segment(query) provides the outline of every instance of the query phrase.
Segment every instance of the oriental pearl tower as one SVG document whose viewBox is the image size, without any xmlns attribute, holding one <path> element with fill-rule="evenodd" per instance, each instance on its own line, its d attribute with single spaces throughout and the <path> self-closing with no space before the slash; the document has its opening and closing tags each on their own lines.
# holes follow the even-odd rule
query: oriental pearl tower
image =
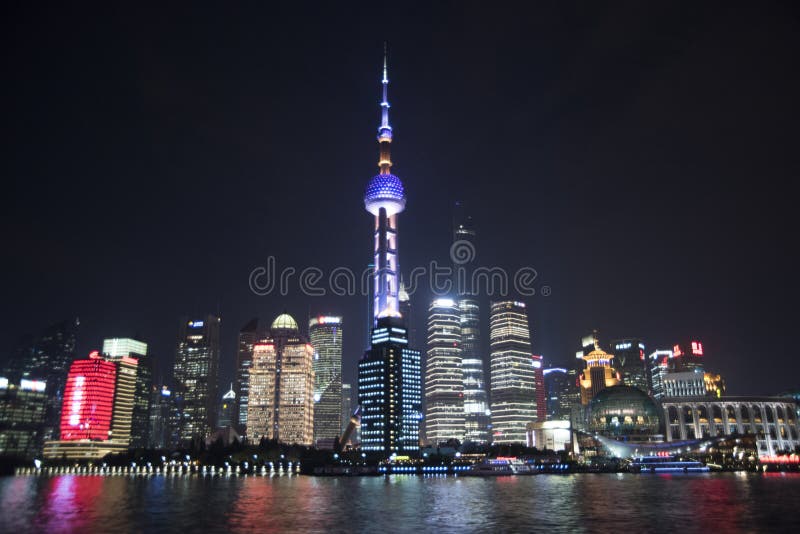
<svg viewBox="0 0 800 534">
<path fill-rule="evenodd" d="M 375 217 L 374 244 L 374 280 L 373 327 L 379 318 L 388 317 L 400 317 L 398 296 L 399 288 L 399 274 L 397 216 L 404 210 L 406 201 L 403 185 L 399 178 L 391 173 L 390 149 L 393 135 L 389 120 L 387 53 L 384 48 L 384 57 L 382 83 L 381 124 L 378 129 L 379 155 L 379 173 L 371 179 L 366 189 L 364 200 L 366 210 Z"/>
</svg>

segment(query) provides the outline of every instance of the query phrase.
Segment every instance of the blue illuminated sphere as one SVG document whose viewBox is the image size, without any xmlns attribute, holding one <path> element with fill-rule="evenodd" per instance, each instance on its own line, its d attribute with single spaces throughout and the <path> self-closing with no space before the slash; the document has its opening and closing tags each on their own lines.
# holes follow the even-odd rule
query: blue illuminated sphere
<svg viewBox="0 0 800 534">
<path fill-rule="evenodd" d="M 366 209 L 374 215 L 378 214 L 380 208 L 385 208 L 388 216 L 403 211 L 406 200 L 402 183 L 397 176 L 390 174 L 380 174 L 373 177 L 367 186 L 364 199 Z"/>
</svg>

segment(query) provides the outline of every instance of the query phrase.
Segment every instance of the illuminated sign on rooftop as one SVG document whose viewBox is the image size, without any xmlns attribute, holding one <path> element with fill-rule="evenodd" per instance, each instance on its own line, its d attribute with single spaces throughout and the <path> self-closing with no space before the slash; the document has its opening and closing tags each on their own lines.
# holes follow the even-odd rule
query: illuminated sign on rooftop
<svg viewBox="0 0 800 534">
<path fill-rule="evenodd" d="M 44 392 L 46 388 L 46 382 L 39 380 L 34 380 L 22 379 L 20 385 L 20 390 L 26 390 L 40 392 Z"/>
</svg>

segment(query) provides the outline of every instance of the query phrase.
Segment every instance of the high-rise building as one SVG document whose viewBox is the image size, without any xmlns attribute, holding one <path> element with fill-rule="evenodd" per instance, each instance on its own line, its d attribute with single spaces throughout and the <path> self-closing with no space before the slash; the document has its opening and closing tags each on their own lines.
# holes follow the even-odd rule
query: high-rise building
<svg viewBox="0 0 800 534">
<path fill-rule="evenodd" d="M 45 441 L 44 454 L 46 458 L 98 459 L 108 454 L 128 450 L 130 443 L 138 360 L 124 355 L 116 361 L 105 360 L 98 351 L 93 351 L 87 359 L 75 360 L 70 367 L 65 388 L 60 427 L 60 440 Z"/>
<path fill-rule="evenodd" d="M 645 392 L 648 392 L 648 384 L 646 368 L 647 367 L 645 355 L 645 344 L 639 338 L 626 338 L 612 341 L 611 346 L 614 351 L 614 366 L 620 374 L 622 382 L 626 385 L 635 387 Z"/>
<path fill-rule="evenodd" d="M 153 386 L 151 390 L 150 413 L 149 419 L 150 423 L 149 440 L 149 447 L 159 449 L 170 448 L 175 445 L 170 427 L 170 423 L 173 418 L 174 404 L 172 400 L 172 393 L 166 385 L 159 386 Z"/>
<path fill-rule="evenodd" d="M 436 298 L 429 307 L 427 331 L 427 356 L 425 372 L 425 430 L 428 441 L 435 446 L 450 440 L 463 440 L 465 429 L 464 388 L 464 379 L 462 367 L 460 310 L 456 301 L 448 298 Z"/>
<path fill-rule="evenodd" d="M 386 58 L 384 58 L 382 85 L 381 124 L 378 130 L 380 172 L 368 184 L 364 199 L 366 210 L 375 217 L 372 325 L 370 347 L 359 362 L 358 373 L 358 400 L 362 411 L 360 428 L 362 449 L 366 451 L 379 451 L 388 456 L 395 454 L 417 454 L 419 450 L 419 421 L 421 417 L 421 385 L 420 352 L 408 347 L 408 332 L 399 310 L 399 273 L 397 217 L 404 210 L 406 201 L 403 186 L 399 178 L 391 173 L 390 146 L 393 138 L 392 129 L 389 124 L 388 79 Z"/>
<path fill-rule="evenodd" d="M 546 393 L 544 381 L 543 356 L 539 355 L 532 355 L 532 363 L 534 368 L 535 386 L 536 397 L 537 415 L 536 420 L 539 422 L 543 422 L 547 420 L 547 416 Z"/>
<path fill-rule="evenodd" d="M 313 441 L 314 419 L 314 374 L 313 365 L 314 351 L 307 339 L 301 336 L 296 321 L 289 315 L 284 313 L 278 316 L 272 323 L 269 335 L 256 342 L 253 349 L 253 360 L 250 368 L 248 409 L 246 426 L 248 439 L 255 442 L 263 438 L 276 440 L 285 443 L 311 445 Z"/>
<path fill-rule="evenodd" d="M 235 388 L 236 396 L 236 413 L 235 429 L 242 435 L 246 435 L 246 424 L 249 395 L 249 374 L 253 356 L 253 347 L 258 339 L 258 329 L 259 321 L 257 318 L 253 318 L 240 329 L 237 339 L 237 359 Z"/>
<path fill-rule="evenodd" d="M 116 442 L 131 447 L 133 419 L 135 411 L 138 368 L 138 359 L 126 356 L 111 361 L 117 365 L 116 380 L 114 390 L 114 407 L 111 428 L 110 439 Z"/>
<path fill-rule="evenodd" d="M 459 308 L 462 338 L 462 364 L 464 384 L 465 440 L 480 443 L 487 443 L 489 439 L 489 411 L 484 370 L 485 360 L 483 356 L 481 332 L 480 305 L 472 286 L 472 265 L 468 263 L 457 263 L 453 253 L 454 247 L 471 245 L 473 254 L 471 259 L 474 263 L 476 232 L 472 216 L 467 211 L 463 203 L 456 201 L 453 215 L 453 242 L 451 246 L 451 257 L 454 275 L 453 284 Z"/>
<path fill-rule="evenodd" d="M 460 317 L 463 382 L 464 392 L 465 440 L 483 444 L 489 441 L 489 410 L 484 373 L 484 360 L 482 356 L 480 321 L 480 310 L 478 300 L 471 298 L 460 298 L 458 302 Z"/>
<path fill-rule="evenodd" d="M 220 319 L 211 314 L 202 319 L 190 320 L 182 320 L 180 324 L 174 371 L 175 386 L 173 391 L 179 414 L 177 424 L 179 441 L 184 445 L 193 441 L 197 443 L 205 440 L 216 426 L 218 379 L 218 373 L 220 354 Z"/>
<path fill-rule="evenodd" d="M 578 378 L 576 369 L 571 369 L 550 367 L 543 370 L 546 394 L 547 414 L 547 420 L 571 420 L 574 407 L 580 405 L 580 389 L 577 382 Z"/>
<path fill-rule="evenodd" d="M 648 373 L 649 387 L 648 392 L 651 397 L 661 401 L 665 396 L 665 390 L 664 379 L 670 370 L 672 355 L 672 350 L 656 350 L 647 356 L 648 368 Z"/>
<path fill-rule="evenodd" d="M 492 302 L 490 313 L 491 418 L 494 443 L 526 443 L 526 425 L 536 420 L 538 413 L 536 386 L 536 375 L 532 357 L 529 324 L 525 304 L 521 302 L 511 301 Z"/>
<path fill-rule="evenodd" d="M 119 361 L 124 357 L 134 358 L 138 361 L 136 383 L 131 429 L 131 437 L 130 444 L 131 448 L 144 448 L 148 446 L 150 425 L 150 403 L 153 380 L 153 365 L 152 358 L 148 353 L 148 346 L 144 342 L 129 338 L 109 338 L 104 340 L 102 352 L 109 361 Z"/>
<path fill-rule="evenodd" d="M 0 377 L 0 456 L 15 456 L 29 459 L 39 454 L 42 446 L 42 433 L 45 420 L 47 399 L 45 382 L 37 380 L 21 379 L 18 384 L 13 384 L 5 377 Z"/>
<path fill-rule="evenodd" d="M 309 319 L 309 338 L 314 350 L 313 366 L 315 379 L 314 384 L 314 441 L 335 439 L 341 435 L 342 402 L 342 317 L 332 316 L 320 316 Z"/>
<path fill-rule="evenodd" d="M 702 343 L 695 340 L 675 344 L 672 351 L 673 355 L 671 362 L 671 369 L 675 372 L 690 372 L 697 371 L 701 373 L 704 371 L 704 364 L 703 359 L 704 355 L 704 351 Z"/>
<path fill-rule="evenodd" d="M 80 321 L 76 318 L 66 320 L 53 324 L 34 336 L 30 336 L 24 341 L 12 366 L 9 377 L 46 381 L 47 407 L 42 433 L 43 439 L 49 440 L 58 438 L 61 410 L 63 402 L 63 393 L 70 366 L 76 355 L 77 329 Z"/>
<path fill-rule="evenodd" d="M 349 424 L 353 409 L 352 406 L 352 388 L 350 383 L 342 383 L 342 388 L 341 411 L 342 414 L 340 426 L 340 435 Z"/>
<path fill-rule="evenodd" d="M 586 366 L 580 376 L 581 394 L 581 404 L 586 407 L 593 397 L 603 389 L 617 385 L 621 382 L 618 373 L 612 366 L 613 354 L 609 354 L 599 348 L 599 343 L 594 350 L 583 356 Z"/>
<path fill-rule="evenodd" d="M 236 420 L 237 412 L 236 394 L 232 383 L 230 388 L 222 397 L 220 402 L 217 423 L 217 428 L 222 428 L 233 427 Z"/>
<path fill-rule="evenodd" d="M 398 295 L 399 303 L 399 311 L 402 316 L 404 326 L 408 332 L 408 337 L 409 343 L 411 346 L 416 338 L 416 330 L 412 315 L 412 309 L 410 297 L 404 284 L 401 278 Z"/>
</svg>

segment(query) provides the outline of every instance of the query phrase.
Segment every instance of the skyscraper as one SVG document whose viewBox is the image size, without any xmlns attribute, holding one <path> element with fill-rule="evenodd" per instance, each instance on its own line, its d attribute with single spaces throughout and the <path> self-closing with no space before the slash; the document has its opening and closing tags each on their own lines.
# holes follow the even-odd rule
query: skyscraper
<svg viewBox="0 0 800 534">
<path fill-rule="evenodd" d="M 489 425 L 488 404 L 484 370 L 485 360 L 483 356 L 481 335 L 480 306 L 477 296 L 473 294 L 471 265 L 466 264 L 454 264 L 454 286 L 460 313 L 463 383 L 464 382 L 465 440 L 481 443 L 486 443 L 489 439 L 488 429 Z M 459 242 L 470 242 L 474 251 L 476 235 L 472 217 L 465 210 L 463 202 L 456 202 L 453 221 L 453 246 Z"/>
<path fill-rule="evenodd" d="M 362 410 L 361 423 L 361 449 L 368 451 L 380 451 L 387 456 L 394 454 L 416 454 L 419 449 L 419 428 L 421 393 L 420 353 L 408 347 L 408 330 L 404 325 L 399 309 L 399 274 L 397 216 L 404 210 L 406 201 L 403 186 L 399 178 L 391 174 L 390 146 L 393 138 L 389 117 L 387 61 L 384 56 L 382 85 L 381 124 L 378 130 L 380 172 L 368 184 L 364 199 L 366 210 L 375 217 L 372 333 L 369 348 L 359 362 L 358 375 L 358 399 Z"/>
<path fill-rule="evenodd" d="M 254 345 L 252 366 L 250 367 L 248 408 L 246 425 L 248 439 L 255 442 L 263 438 L 276 440 L 285 443 L 311 445 L 313 441 L 314 419 L 314 376 L 313 363 L 314 351 L 307 339 L 300 335 L 296 321 L 289 314 L 281 314 L 273 322 L 268 336 L 261 339 Z"/>
<path fill-rule="evenodd" d="M 314 441 L 323 440 L 332 440 L 340 436 L 341 432 L 342 411 L 342 318 L 334 316 L 320 316 L 309 319 L 309 338 L 314 350 L 313 366 L 315 379 L 314 384 Z"/>
<path fill-rule="evenodd" d="M 588 405 L 590 400 L 600 391 L 605 388 L 614 386 L 620 383 L 619 375 L 612 365 L 613 354 L 609 354 L 601 350 L 597 344 L 594 350 L 583 356 L 586 367 L 580 376 L 581 392 L 581 404 L 585 406 Z"/>
<path fill-rule="evenodd" d="M 550 367 L 543 370 L 546 393 L 547 415 L 548 420 L 570 420 L 574 406 L 580 405 L 580 389 L 577 383 L 577 373 L 576 369 L 554 368 Z"/>
<path fill-rule="evenodd" d="M 490 355 L 491 377 L 491 416 L 494 443 L 526 443 L 526 425 L 537 419 L 536 375 L 532 357 L 529 327 L 525 304 L 521 302 L 511 301 L 492 302 L 490 313 Z"/>
<path fill-rule="evenodd" d="M 110 338 L 104 340 L 102 353 L 111 361 L 119 361 L 124 357 L 135 358 L 138 362 L 137 368 L 136 385 L 133 402 L 133 412 L 130 432 L 131 436 L 130 444 L 131 448 L 144 448 L 148 446 L 149 440 L 150 421 L 149 419 L 151 391 L 153 383 L 153 365 L 152 358 L 148 353 L 148 347 L 146 343 L 130 338 Z"/>
<path fill-rule="evenodd" d="M 18 384 L 13 384 L 5 377 L 0 377 L 0 456 L 16 456 L 30 459 L 40 453 L 42 444 L 42 432 L 45 419 L 47 398 L 46 393 L 46 384 L 42 381 L 38 381 L 27 379 L 21 379 Z"/>
<path fill-rule="evenodd" d="M 353 411 L 352 406 L 352 388 L 350 383 L 342 383 L 342 387 L 341 412 L 342 414 L 340 428 L 340 435 L 349 423 Z"/>
<path fill-rule="evenodd" d="M 160 449 L 174 446 L 170 424 L 173 417 L 174 405 L 171 391 L 166 385 L 156 386 L 154 385 L 151 390 L 150 415 L 149 447 Z"/>
<path fill-rule="evenodd" d="M 253 347 L 258 338 L 258 318 L 253 318 L 240 329 L 237 340 L 237 360 L 235 390 L 236 394 L 236 418 L 234 426 L 241 435 L 246 435 L 246 425 L 249 394 L 249 376 L 253 355 Z"/>
<path fill-rule="evenodd" d="M 220 327 L 220 318 L 208 314 L 204 319 L 194 320 L 183 320 L 180 324 L 177 350 L 174 371 L 176 404 L 179 412 L 178 431 L 179 440 L 185 445 L 193 440 L 198 442 L 207 438 L 216 426 L 216 417 L 218 382 Z"/>
<path fill-rule="evenodd" d="M 50 440 L 58 437 L 61 410 L 63 402 L 63 393 L 70 366 L 76 355 L 77 329 L 80 321 L 76 318 L 62 321 L 48 327 L 35 336 L 29 337 L 20 349 L 9 376 L 34 380 L 42 380 L 46 382 L 47 406 L 44 425 L 42 431 L 44 439 Z"/>
<path fill-rule="evenodd" d="M 695 340 L 677 343 L 673 346 L 673 357 L 671 361 L 671 371 L 678 372 L 692 372 L 696 371 L 702 373 L 704 370 L 704 349 L 702 343 Z"/>
<path fill-rule="evenodd" d="M 627 338 L 612 341 L 611 344 L 614 350 L 614 357 L 617 369 L 620 373 L 624 384 L 635 387 L 647 393 L 648 386 L 647 381 L 645 350 L 645 345 L 639 338 Z"/>
<path fill-rule="evenodd" d="M 232 383 L 230 388 L 222 397 L 220 402 L 217 423 L 217 428 L 222 428 L 233 427 L 235 422 L 237 413 L 236 394 Z"/>
<path fill-rule="evenodd" d="M 138 360 L 124 355 L 116 361 L 105 360 L 98 351 L 93 351 L 87 359 L 76 360 L 71 364 L 65 388 L 60 427 L 60 440 L 45 441 L 44 454 L 45 458 L 98 459 L 110 453 L 124 452 L 130 445 Z"/>
<path fill-rule="evenodd" d="M 544 381 L 543 356 L 539 355 L 532 355 L 532 362 L 534 369 L 535 386 L 537 414 L 536 421 L 543 422 L 547 420 L 547 416 L 546 393 Z"/>
<path fill-rule="evenodd" d="M 454 299 L 436 298 L 429 307 L 427 331 L 427 357 L 425 375 L 425 428 L 426 436 L 430 443 L 435 446 L 452 439 L 463 441 L 465 430 L 464 387 L 464 377 L 462 368 L 460 308 Z"/>
</svg>

